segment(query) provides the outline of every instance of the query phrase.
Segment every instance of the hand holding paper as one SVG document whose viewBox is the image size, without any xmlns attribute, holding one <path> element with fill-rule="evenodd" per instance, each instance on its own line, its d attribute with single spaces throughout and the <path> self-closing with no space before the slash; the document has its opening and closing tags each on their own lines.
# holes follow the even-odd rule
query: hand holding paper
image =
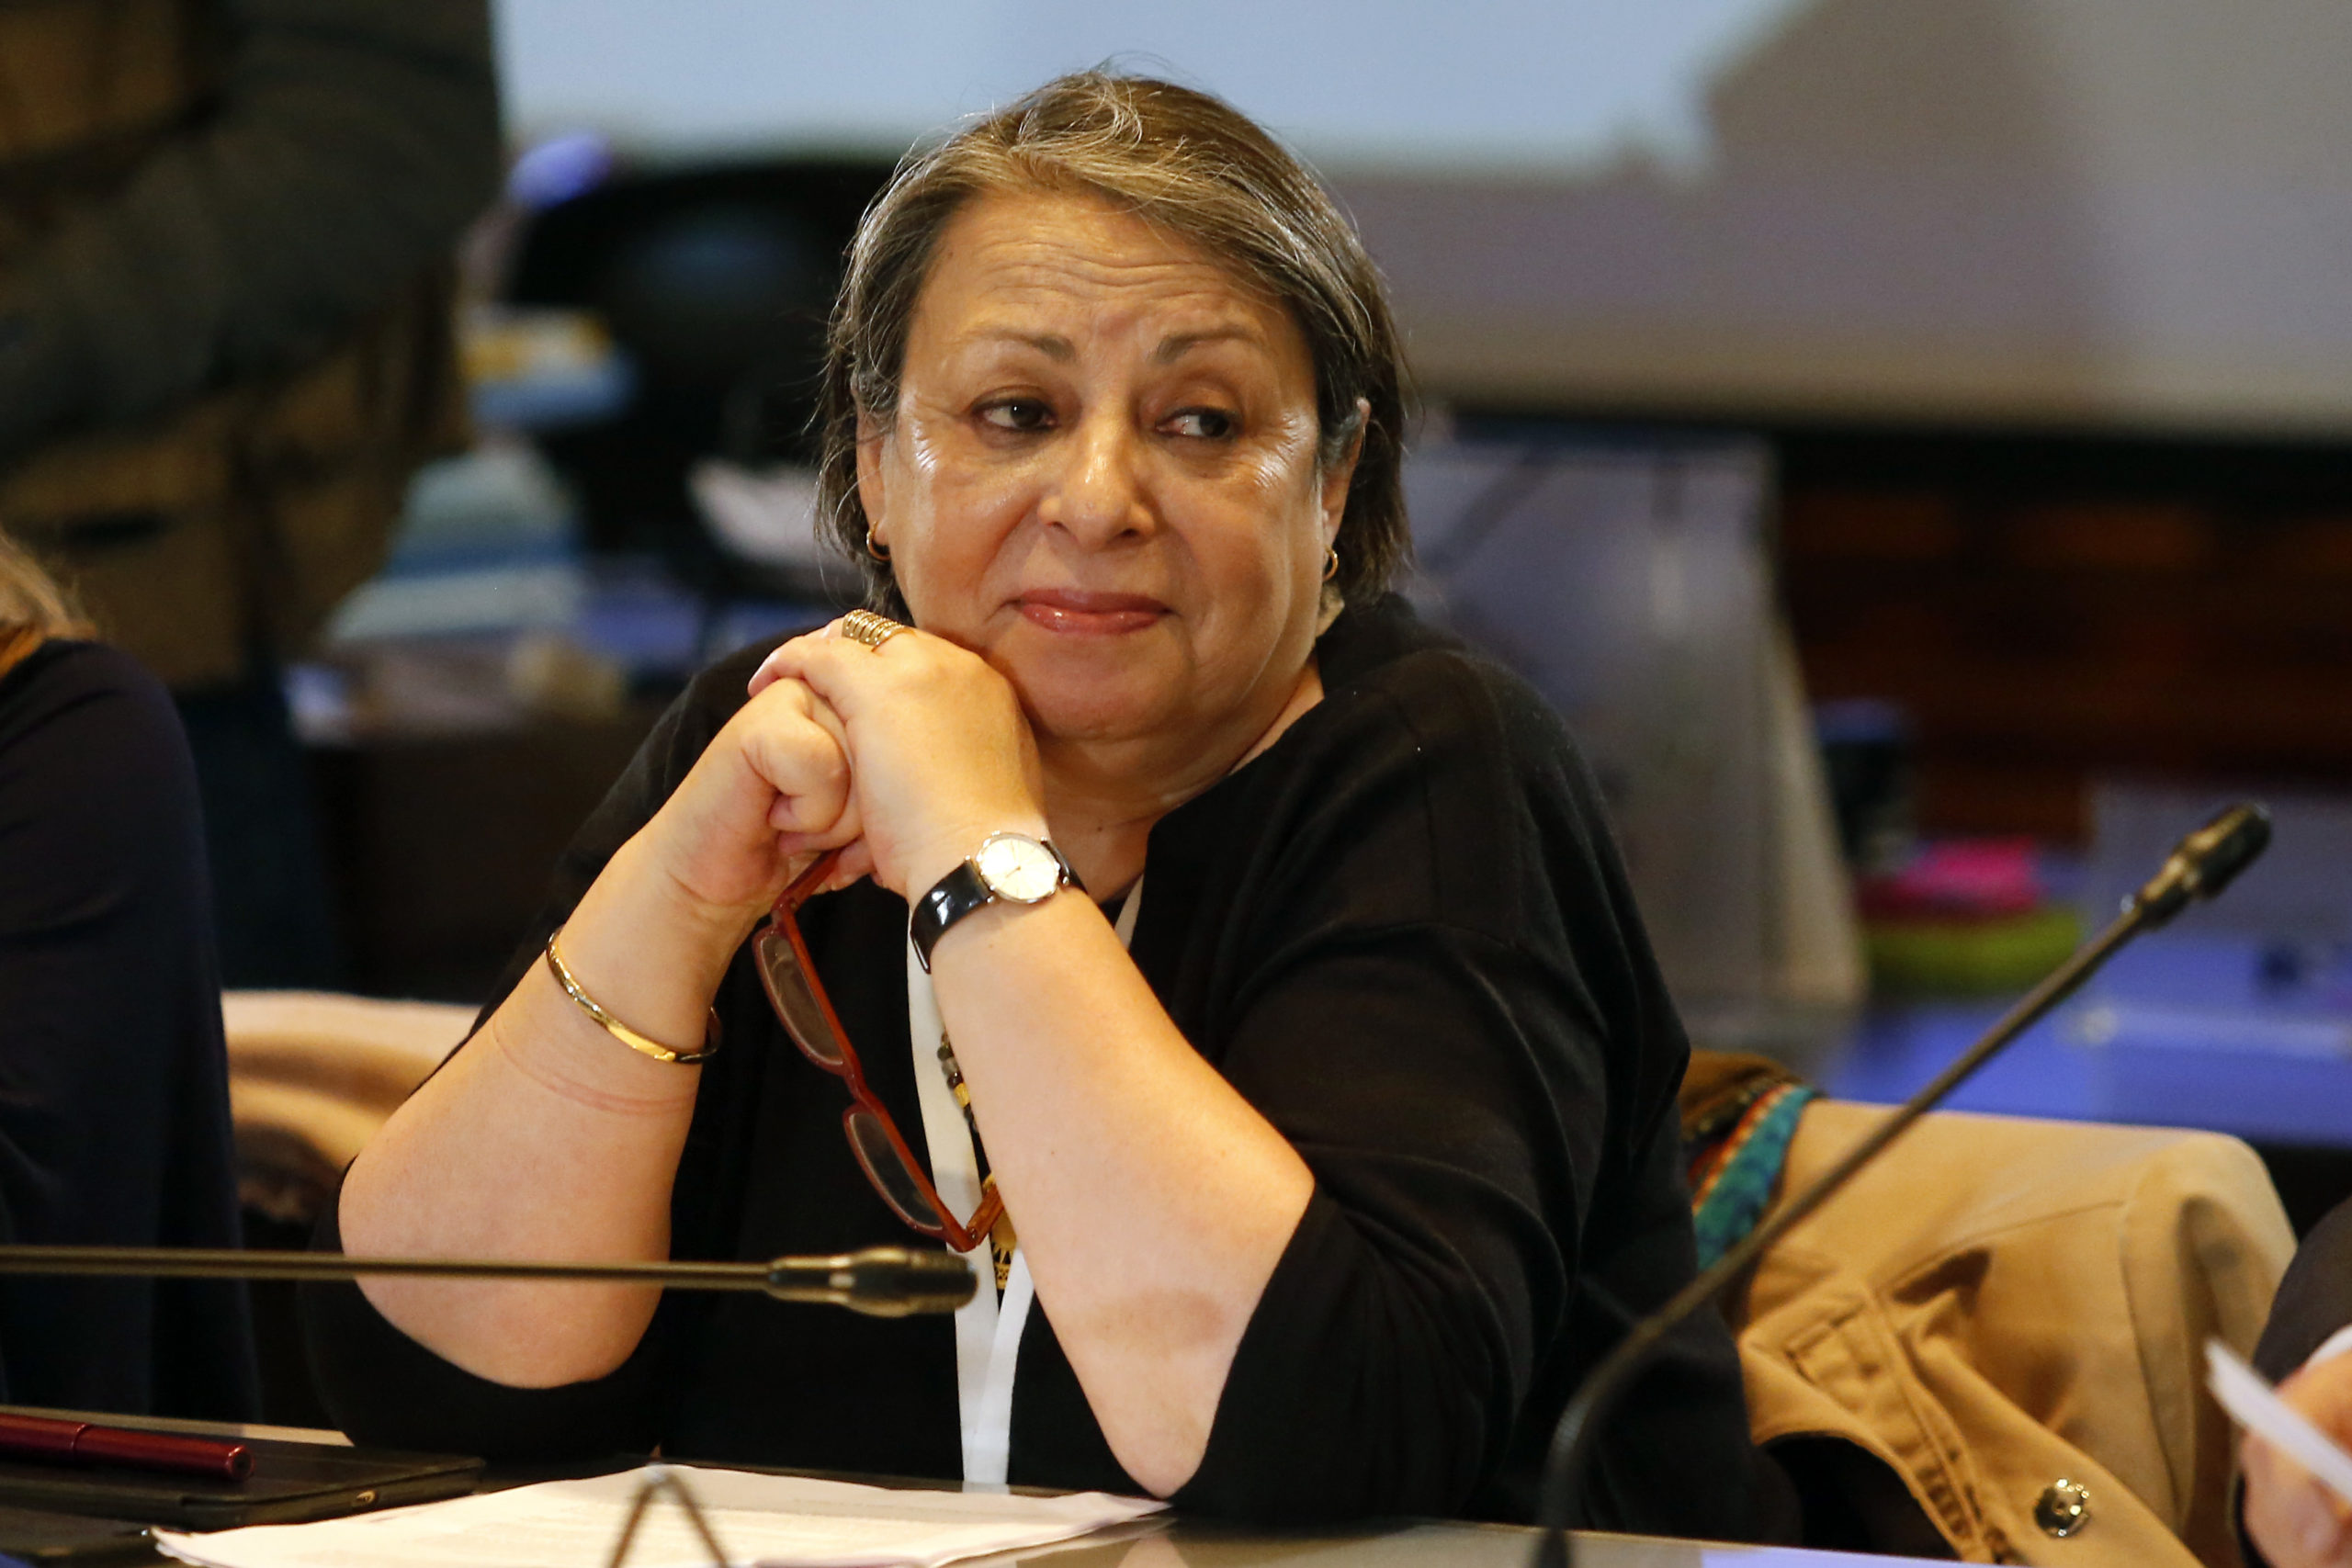
<svg viewBox="0 0 2352 1568">
<path fill-rule="evenodd" d="M 2218 1401 L 2248 1432 L 2243 1453 L 2245 1476 L 2245 1517 L 2248 1532 L 2274 1568 L 2352 1568 L 2352 1456 L 2306 1412 L 2352 1427 L 2352 1355 L 2308 1365 L 2278 1391 L 2218 1339 L 2207 1344 L 2209 1383 Z"/>
</svg>

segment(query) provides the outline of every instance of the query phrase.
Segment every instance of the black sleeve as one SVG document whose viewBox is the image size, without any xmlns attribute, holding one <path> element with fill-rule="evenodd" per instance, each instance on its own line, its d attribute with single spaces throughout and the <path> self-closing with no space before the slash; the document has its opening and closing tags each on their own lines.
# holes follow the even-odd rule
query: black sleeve
<svg viewBox="0 0 2352 1568">
<path fill-rule="evenodd" d="M 476 1452 L 503 1461 L 548 1461 L 644 1450 L 658 1429 L 660 1371 L 679 1308 L 667 1297 L 631 1358 L 605 1378 L 552 1389 L 519 1389 L 476 1377 L 416 1343 L 381 1315 L 355 1284 L 303 1286 L 300 1299 L 308 1358 L 322 1400 L 339 1426 L 359 1441 L 433 1451 Z M 548 937 L 568 916 L 616 852 L 653 815 L 743 699 L 744 683 L 767 649 L 749 649 L 705 671 L 668 710 L 559 861 L 547 904 L 514 954 L 482 1014 L 485 1019 L 537 960 Z M 329 1204 L 314 1246 L 321 1250 L 341 1250 L 334 1204 Z M 683 1168 L 673 1208 L 691 1211 L 697 1202 L 693 1182 Z"/>
<path fill-rule="evenodd" d="M 473 1453 L 495 1462 L 548 1462 L 646 1451 L 656 1442 L 655 1399 L 667 1303 L 628 1361 L 601 1379 L 543 1389 L 517 1389 L 472 1375 L 418 1344 L 381 1316 L 355 1284 L 303 1286 L 301 1298 L 304 1334 L 314 1386 L 336 1426 L 356 1443 L 417 1451 Z M 330 1203 L 322 1217 L 313 1250 L 340 1251 L 335 1208 Z"/>
<path fill-rule="evenodd" d="M 162 686 L 127 657 L 100 645 L 51 644 L 8 675 L 0 713 L 0 1241 L 33 1243 L 226 1247 L 237 1244 L 225 1059 L 195 778 L 176 716 Z M 17 1403 L 249 1419 L 256 1387 L 243 1288 L 226 1281 L 0 1280 L 0 1349 L 6 1349 L 6 1397 Z"/>
<path fill-rule="evenodd" d="M 444 254 L 496 188 L 501 140 L 485 0 L 225 0 L 231 54 L 219 107 L 150 161 L 113 198 L 84 209 L 0 274 L 0 459 L 55 429 L 113 425 L 150 416 L 207 388 L 299 363 L 330 347 L 421 266 Z"/>
<path fill-rule="evenodd" d="M 1566 1312 L 1574 1261 L 1552 1230 L 1547 1191 L 1578 1201 L 1595 1182 L 1599 1125 L 1564 1125 L 1555 1110 L 1564 1092 L 1598 1100 L 1598 1083 L 1571 1088 L 1590 1053 L 1558 1050 L 1535 964 L 1481 936 L 1421 928 L 1317 957 L 1253 1007 L 1226 1070 L 1237 1088 L 1281 1130 L 1316 1174 L 1316 1193 L 1252 1318 L 1229 1374 L 1206 1456 L 1179 1502 L 1253 1518 L 1301 1509 L 1334 1518 L 1396 1512 L 1454 1515 L 1498 1464 L 1532 1382 L 1539 1348 Z"/>
<path fill-rule="evenodd" d="M 2267 1378 L 2277 1382 L 2295 1372 L 2325 1340 L 2352 1322 L 2352 1200 L 2331 1210 L 2301 1242 L 2275 1295 L 2271 1314 L 2255 1352 L 2255 1366 Z"/>
<path fill-rule="evenodd" d="M 1177 1498 L 1182 1505 L 1245 1517 L 1460 1513 L 1522 1456 L 1525 1415 L 1549 1407 L 1623 1325 L 1591 1301 L 1601 1280 L 1635 1312 L 1690 1274 L 1688 1215 L 1673 1161 L 1658 1157 L 1686 1052 L 1582 772 L 1553 718 L 1531 696 L 1459 677 L 1458 662 L 1419 703 L 1362 716 L 1363 745 L 1340 744 L 1282 828 L 1281 856 L 1298 869 L 1268 900 L 1283 929 L 1250 939 L 1267 959 L 1216 1056 L 1228 1079 L 1291 1141 L 1316 1175 L 1316 1193 L 1238 1347 L 1201 1468 Z M 1718 1355 L 1716 1412 L 1737 1425 L 1737 1375 L 1727 1343 Z"/>
</svg>

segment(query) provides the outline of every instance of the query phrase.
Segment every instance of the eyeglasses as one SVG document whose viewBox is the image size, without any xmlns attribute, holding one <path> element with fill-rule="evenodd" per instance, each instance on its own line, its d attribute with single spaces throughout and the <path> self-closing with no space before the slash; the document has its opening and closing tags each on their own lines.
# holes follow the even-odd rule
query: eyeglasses
<svg viewBox="0 0 2352 1568">
<path fill-rule="evenodd" d="M 824 854 L 789 885 L 774 906 L 772 921 L 758 935 L 753 948 L 761 978 L 775 1013 L 797 1045 L 813 1064 L 842 1079 L 853 1100 L 842 1119 L 850 1147 L 873 1187 L 902 1221 L 918 1233 L 942 1240 L 957 1252 L 969 1251 L 992 1230 L 1001 1213 L 1001 1199 L 990 1185 L 975 1213 L 960 1224 L 952 1215 L 888 1111 L 865 1084 L 858 1057 L 817 975 L 797 918 L 797 911 L 834 871 L 839 851 Z"/>
</svg>

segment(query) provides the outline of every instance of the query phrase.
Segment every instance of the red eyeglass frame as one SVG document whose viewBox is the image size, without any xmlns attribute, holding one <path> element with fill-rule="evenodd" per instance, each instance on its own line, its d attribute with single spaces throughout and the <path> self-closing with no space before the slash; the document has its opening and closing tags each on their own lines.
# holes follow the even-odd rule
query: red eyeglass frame
<svg viewBox="0 0 2352 1568">
<path fill-rule="evenodd" d="M 836 867 L 841 851 L 823 853 L 782 892 L 772 909 L 771 928 L 785 940 L 838 1052 L 839 1060 L 830 1060 L 804 1038 L 777 994 L 765 953 L 755 953 L 763 986 L 785 1032 L 812 1064 L 842 1080 L 853 1100 L 843 1113 L 843 1132 L 860 1168 L 893 1213 L 917 1233 L 942 1240 L 957 1252 L 969 1252 L 989 1235 L 1002 1213 L 1001 1198 L 992 1184 L 987 1188 L 978 1209 L 967 1221 L 958 1224 L 904 1138 L 888 1109 L 872 1093 L 864 1077 L 860 1060 L 817 972 L 797 919 L 797 909 L 819 890 Z M 871 1164 L 855 1125 L 861 1111 L 873 1118 L 917 1193 L 929 1203 L 940 1223 L 931 1224 L 909 1214 Z"/>
</svg>

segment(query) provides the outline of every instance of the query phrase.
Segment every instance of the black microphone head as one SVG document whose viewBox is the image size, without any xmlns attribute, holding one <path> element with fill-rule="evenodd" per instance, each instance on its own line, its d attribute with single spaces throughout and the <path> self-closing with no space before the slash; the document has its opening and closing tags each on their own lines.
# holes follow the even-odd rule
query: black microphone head
<svg viewBox="0 0 2352 1568">
<path fill-rule="evenodd" d="M 2192 902 L 2211 899 L 2222 890 L 2269 845 L 2272 823 L 2267 809 L 2258 803 L 2242 803 L 2227 808 L 2185 837 L 2176 847 L 2159 873 L 2134 896 L 2133 906 L 2148 927 L 2162 926 Z"/>
<path fill-rule="evenodd" d="M 870 1315 L 892 1316 L 954 1312 L 972 1299 L 978 1280 L 967 1258 L 944 1250 L 877 1246 L 848 1256 L 846 1266 L 834 1269 L 831 1281 L 842 1305 Z"/>
</svg>

